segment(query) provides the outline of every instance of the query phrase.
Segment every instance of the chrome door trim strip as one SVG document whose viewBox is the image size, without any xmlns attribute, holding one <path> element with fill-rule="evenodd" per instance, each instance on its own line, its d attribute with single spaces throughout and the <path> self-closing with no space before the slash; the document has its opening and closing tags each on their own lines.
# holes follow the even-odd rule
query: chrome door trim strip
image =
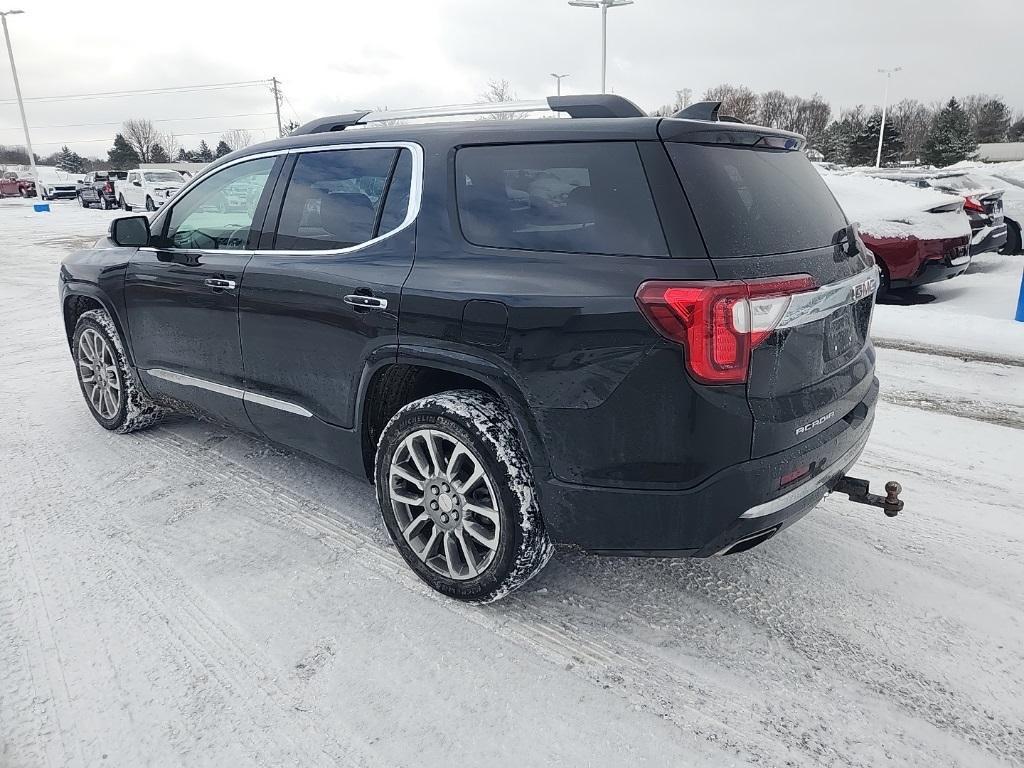
<svg viewBox="0 0 1024 768">
<path fill-rule="evenodd" d="M 172 209 L 177 200 L 183 199 L 193 186 L 225 169 L 247 161 L 284 155 L 295 155 L 345 149 L 368 149 L 377 148 L 408 149 L 412 156 L 411 184 L 409 202 L 405 219 L 397 227 L 366 242 L 340 249 L 312 250 L 293 250 L 207 249 L 158 249 L 173 253 L 195 253 L 219 255 L 318 256 L 342 255 L 354 252 L 375 244 L 402 231 L 411 225 L 419 215 L 422 200 L 423 184 L 424 153 L 421 145 L 413 141 L 386 141 L 347 143 L 318 146 L 303 146 L 252 154 L 219 166 L 211 173 L 197 176 L 178 192 L 166 205 Z M 138 249 L 147 252 L 157 252 L 156 248 L 146 246 Z"/>
<path fill-rule="evenodd" d="M 261 405 L 309 418 L 313 416 L 312 412 L 303 407 L 293 403 L 275 398 L 184 374 L 159 368 L 144 369 L 146 373 L 154 377 L 184 386 L 188 386 L 198 388 Z"/>
</svg>

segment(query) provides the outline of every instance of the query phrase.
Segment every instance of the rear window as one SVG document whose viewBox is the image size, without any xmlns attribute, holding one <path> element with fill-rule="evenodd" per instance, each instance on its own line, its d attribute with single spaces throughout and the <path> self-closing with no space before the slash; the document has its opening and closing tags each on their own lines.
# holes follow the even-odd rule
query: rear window
<svg viewBox="0 0 1024 768">
<path fill-rule="evenodd" d="M 836 235 L 848 225 L 845 216 L 816 170 L 801 152 L 761 150 L 740 147 L 671 142 L 666 145 L 695 214 L 710 255 L 714 257 L 758 256 L 805 250 L 833 244 Z"/>
<path fill-rule="evenodd" d="M 468 147 L 460 150 L 456 157 L 458 211 L 463 234 L 472 244 L 498 248 L 590 254 L 664 256 L 668 251 L 636 144 L 628 141 L 566 144 L 532 144 Z"/>
</svg>

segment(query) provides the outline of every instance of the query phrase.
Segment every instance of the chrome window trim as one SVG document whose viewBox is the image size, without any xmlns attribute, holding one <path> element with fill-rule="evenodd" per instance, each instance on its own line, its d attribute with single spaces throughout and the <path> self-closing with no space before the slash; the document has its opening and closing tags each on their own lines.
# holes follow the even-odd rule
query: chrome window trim
<svg viewBox="0 0 1024 768">
<path fill-rule="evenodd" d="M 312 417 L 313 413 L 299 405 L 286 401 L 260 394 L 181 373 L 160 368 L 144 369 L 147 374 L 160 379 L 181 385 L 198 388 L 235 398 L 247 402 L 251 402 L 305 417 Z"/>
<path fill-rule="evenodd" d="M 418 216 L 422 202 L 424 155 L 422 146 L 416 142 L 385 140 L 384 141 L 334 144 L 321 146 L 304 146 L 256 153 L 225 163 L 209 174 L 201 174 L 194 178 L 175 195 L 172 203 L 168 201 L 165 219 L 173 215 L 173 207 L 190 192 L 192 187 L 230 167 L 246 162 L 265 158 L 350 149 L 408 149 L 412 156 L 412 167 L 409 203 L 406 216 L 399 226 L 364 243 L 339 249 L 302 250 L 254 249 L 179 249 L 175 248 L 157 249 L 148 245 L 138 250 L 148 252 L 165 251 L 175 253 L 197 253 L 215 255 L 323 256 L 343 255 L 366 248 L 398 233 L 410 226 Z"/>
<path fill-rule="evenodd" d="M 872 266 L 846 279 L 820 287 L 816 290 L 792 295 L 790 304 L 777 328 L 782 329 L 803 325 L 823 319 L 842 307 L 852 304 L 875 293 L 879 284 L 879 269 L 876 265 Z"/>
</svg>

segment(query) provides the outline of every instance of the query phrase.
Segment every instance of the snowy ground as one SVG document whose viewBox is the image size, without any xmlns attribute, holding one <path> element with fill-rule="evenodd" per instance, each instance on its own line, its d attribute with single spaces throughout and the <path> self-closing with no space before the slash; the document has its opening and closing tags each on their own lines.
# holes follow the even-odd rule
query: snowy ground
<svg viewBox="0 0 1024 768">
<path fill-rule="evenodd" d="M 878 351 L 884 395 L 861 473 L 877 482 L 893 476 L 904 482 L 907 512 L 893 521 L 833 499 L 785 534 L 744 555 L 703 561 L 604 559 L 563 551 L 525 591 L 494 607 L 466 607 L 434 596 L 411 575 L 385 537 L 369 486 L 315 461 L 281 452 L 233 432 L 183 418 L 139 435 L 111 436 L 90 419 L 74 378 L 55 303 L 56 263 L 69 248 L 99 236 L 111 214 L 54 202 L 51 216 L 34 215 L 18 201 L 0 201 L 0 526 L 0 766 L 442 766 L 468 760 L 486 766 L 976 766 L 1024 764 L 1024 488 L 1024 367 L 891 349 Z M 875 329 L 895 329 L 901 307 L 884 307 Z M 950 293 L 945 308 L 978 317 L 959 293 Z M 921 323 L 914 332 L 950 333 L 955 322 Z M 998 351 L 1021 362 L 1021 348 Z M 977 274 L 1001 283 L 999 271 Z"/>
</svg>

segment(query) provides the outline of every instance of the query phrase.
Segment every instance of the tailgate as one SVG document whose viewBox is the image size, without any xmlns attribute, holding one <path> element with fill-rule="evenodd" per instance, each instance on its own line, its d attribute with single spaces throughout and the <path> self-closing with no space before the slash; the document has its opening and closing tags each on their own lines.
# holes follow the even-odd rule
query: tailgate
<svg viewBox="0 0 1024 768">
<path fill-rule="evenodd" d="M 757 458 L 789 448 L 832 426 L 850 414 L 867 396 L 874 381 L 874 354 L 868 338 L 877 276 L 872 256 L 864 247 L 822 179 L 801 151 L 778 149 L 779 142 L 751 142 L 750 134 L 780 135 L 775 131 L 745 125 L 739 137 L 732 137 L 739 129 L 731 126 L 721 131 L 725 138 L 708 136 L 710 132 L 678 132 L 665 142 L 698 222 L 719 280 L 748 280 L 808 274 L 818 288 L 794 294 L 777 328 L 752 350 L 747 386 L 748 401 L 754 421 L 751 456 Z"/>
</svg>

